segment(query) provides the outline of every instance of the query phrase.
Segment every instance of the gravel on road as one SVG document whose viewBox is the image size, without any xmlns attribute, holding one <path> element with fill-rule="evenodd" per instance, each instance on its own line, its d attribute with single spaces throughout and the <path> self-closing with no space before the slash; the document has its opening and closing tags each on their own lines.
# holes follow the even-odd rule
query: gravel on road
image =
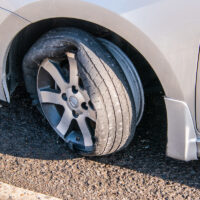
<svg viewBox="0 0 200 200">
<path fill-rule="evenodd" d="M 19 87 L 13 97 L 10 105 L 4 105 L 0 110 L 0 181 L 37 192 L 42 193 L 64 199 L 120 199 L 200 199 L 200 161 L 185 162 L 179 161 L 166 157 L 165 153 L 166 145 L 166 113 L 164 103 L 160 96 L 150 95 L 147 96 L 144 116 L 136 132 L 134 140 L 126 150 L 108 156 L 87 158 L 71 152 L 63 141 L 56 135 L 47 122 L 31 104 L 30 100 L 25 92 L 23 87 Z"/>
</svg>

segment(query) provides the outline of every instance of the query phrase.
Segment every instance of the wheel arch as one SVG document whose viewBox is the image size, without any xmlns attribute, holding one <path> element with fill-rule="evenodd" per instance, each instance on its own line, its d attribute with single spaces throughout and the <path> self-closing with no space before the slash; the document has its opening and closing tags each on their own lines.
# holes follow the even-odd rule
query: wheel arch
<svg viewBox="0 0 200 200">
<path fill-rule="evenodd" d="M 15 87 L 15 82 L 22 80 L 22 73 L 20 69 L 21 67 L 22 60 L 25 54 L 32 45 L 35 42 L 45 33 L 54 28 L 63 27 L 74 27 L 79 28 L 88 32 L 97 37 L 101 37 L 106 39 L 110 41 L 116 45 L 123 50 L 133 63 L 137 70 L 139 74 L 143 84 L 147 88 L 148 92 L 149 90 L 148 86 L 149 82 L 155 81 L 154 86 L 161 91 L 161 95 L 166 95 L 165 89 L 158 75 L 155 70 L 141 53 L 131 44 L 126 40 L 119 35 L 112 31 L 104 27 L 97 24 L 86 21 L 80 19 L 68 18 L 50 18 L 52 19 L 47 19 L 32 23 L 25 27 L 15 35 L 14 39 L 11 41 L 7 50 L 7 54 L 5 59 L 6 61 L 6 65 L 4 73 L 8 72 L 11 77 L 7 78 L 12 81 L 6 91 L 9 87 L 10 94 L 14 91 Z M 8 68 L 11 68 L 10 73 Z"/>
<path fill-rule="evenodd" d="M 88 22 L 103 27 L 119 36 L 131 46 L 139 52 L 149 64 L 159 79 L 167 97 L 171 97 L 179 99 L 183 99 L 183 96 L 181 88 L 173 68 L 163 54 L 159 48 L 147 33 L 146 33 L 136 24 L 131 21 L 131 16 L 127 17 L 125 11 L 128 12 L 127 10 L 121 10 L 117 7 L 115 8 L 111 8 L 111 4 L 106 1 L 102 1 L 101 3 L 88 1 L 70 0 L 69 1 L 61 0 L 55 7 L 55 1 L 51 0 L 47 2 L 47 0 L 43 1 L 23 1 L 20 3 L 12 5 L 4 5 L 10 10 L 16 14 L 23 17 L 24 21 L 22 25 L 17 29 L 15 24 L 10 21 L 12 20 L 7 20 L 7 28 L 9 25 L 9 31 L 11 31 L 10 41 L 12 41 L 16 35 L 18 31 L 22 30 L 21 32 L 26 29 L 28 24 L 33 23 L 28 27 L 35 26 L 42 21 L 47 21 L 51 19 L 66 19 L 83 20 L 84 22 Z M 5 74 L 5 68 L 1 64 L 0 69 L 2 72 L 3 70 L 2 74 Z M 168 74 L 171 80 L 170 79 L 170 83 L 165 75 Z M 154 4 L 154 1 L 146 4 Z M 45 10 L 45 12 L 41 12 L 41 8 Z M 135 5 L 131 5 L 133 7 L 133 11 Z M 53 23 L 57 23 L 57 20 Z M 8 40 L 7 36 L 5 40 Z"/>
</svg>

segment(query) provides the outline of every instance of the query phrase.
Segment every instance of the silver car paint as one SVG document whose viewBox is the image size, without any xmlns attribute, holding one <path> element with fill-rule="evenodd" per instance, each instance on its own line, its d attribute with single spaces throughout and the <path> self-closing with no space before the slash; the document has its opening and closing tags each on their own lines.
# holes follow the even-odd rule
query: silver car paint
<svg viewBox="0 0 200 200">
<path fill-rule="evenodd" d="M 181 101 L 176 100 L 168 98 L 165 97 L 165 101 L 167 109 L 168 121 L 168 135 L 167 152 L 166 152 L 169 157 L 178 158 L 178 159 L 188 161 L 197 159 L 197 140 L 194 126 L 192 118 L 188 107 L 187 104 Z"/>
<path fill-rule="evenodd" d="M 188 112 L 182 112 L 186 119 L 189 112 L 193 126 L 193 134 L 196 129 L 195 122 L 195 82 L 200 34 L 200 1 L 198 0 L 131 0 L 85 0 L 83 1 L 77 0 L 0 0 L 0 6 L 12 12 L 4 14 L 0 20 L 0 33 L 1 37 L 0 44 L 0 99 L 6 100 L 3 90 L 3 83 L 8 102 L 9 97 L 5 83 L 5 67 L 6 57 L 10 43 L 19 30 L 26 26 L 31 22 L 36 22 L 43 19 L 58 17 L 64 17 L 77 18 L 96 23 L 109 29 L 116 33 L 125 39 L 131 44 L 143 55 L 153 68 L 160 80 L 165 92 L 167 98 L 173 99 L 186 105 Z M 177 121 L 176 126 L 186 126 L 183 121 L 173 117 L 172 113 L 176 114 L 179 109 L 175 107 L 167 106 L 169 131 L 168 135 L 176 135 L 178 139 L 182 134 L 176 130 L 182 131 L 171 124 L 173 120 Z M 174 151 L 175 153 L 169 155 L 175 158 L 187 160 L 196 159 L 190 153 L 185 159 L 185 149 L 187 145 L 182 145 L 178 142 L 175 146 L 168 145 L 168 152 Z M 181 154 L 176 154 L 176 148 Z M 17 15 L 22 16 L 24 19 L 15 16 Z M 185 137 L 184 132 L 181 137 Z"/>
<path fill-rule="evenodd" d="M 6 75 L 5 70 L 7 58 L 7 55 L 9 51 L 9 48 L 14 37 L 23 27 L 27 26 L 30 22 L 20 17 L 13 13 L 7 11 L 7 10 L 0 8 L 0 54 L 0 99 L 4 101 L 10 101 L 9 93 L 7 89 L 6 80 Z"/>
<path fill-rule="evenodd" d="M 200 46 L 199 49 L 199 55 L 197 65 L 198 63 L 197 76 L 196 91 L 196 123 L 198 131 L 199 133 L 200 131 Z"/>
</svg>

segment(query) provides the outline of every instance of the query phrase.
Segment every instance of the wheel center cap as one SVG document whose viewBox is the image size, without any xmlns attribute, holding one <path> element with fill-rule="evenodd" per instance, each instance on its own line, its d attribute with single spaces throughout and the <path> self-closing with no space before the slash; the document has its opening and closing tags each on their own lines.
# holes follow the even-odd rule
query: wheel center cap
<svg viewBox="0 0 200 200">
<path fill-rule="evenodd" d="M 69 99 L 69 103 L 72 108 L 77 108 L 79 106 L 79 102 L 77 98 L 73 96 L 70 96 Z"/>
</svg>

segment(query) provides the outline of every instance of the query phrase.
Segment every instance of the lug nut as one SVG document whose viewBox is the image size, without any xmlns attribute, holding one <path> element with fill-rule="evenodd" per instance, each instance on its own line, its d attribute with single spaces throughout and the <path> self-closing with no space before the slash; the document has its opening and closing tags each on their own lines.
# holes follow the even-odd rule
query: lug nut
<svg viewBox="0 0 200 200">
<path fill-rule="evenodd" d="M 77 86 L 72 86 L 72 91 L 75 95 L 78 91 L 77 88 L 75 87 Z"/>
<path fill-rule="evenodd" d="M 74 110 L 73 109 L 72 113 L 75 118 L 78 118 L 79 114 Z"/>
<path fill-rule="evenodd" d="M 66 93 L 63 93 L 62 95 L 62 99 L 65 101 L 67 101 L 67 98 Z"/>
<path fill-rule="evenodd" d="M 85 102 L 81 104 L 81 106 L 84 110 L 88 110 L 88 106 L 87 106 L 86 102 Z"/>
</svg>

